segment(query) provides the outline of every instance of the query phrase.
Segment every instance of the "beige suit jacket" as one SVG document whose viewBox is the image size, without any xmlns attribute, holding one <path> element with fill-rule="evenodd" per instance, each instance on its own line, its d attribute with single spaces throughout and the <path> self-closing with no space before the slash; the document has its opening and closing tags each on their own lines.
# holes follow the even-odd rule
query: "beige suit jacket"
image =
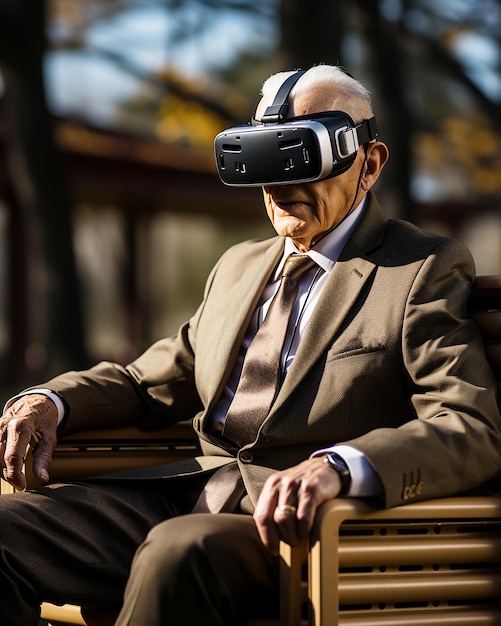
<svg viewBox="0 0 501 626">
<path fill-rule="evenodd" d="M 495 382 L 486 361 L 479 332 L 467 316 L 466 305 L 474 275 L 472 258 L 462 243 L 423 232 L 408 223 L 387 219 L 376 199 L 371 194 L 368 208 L 332 271 L 278 397 L 255 442 L 237 451 L 207 433 L 207 419 L 232 369 L 247 326 L 260 295 L 281 256 L 284 242 L 282 238 L 238 244 L 225 253 L 210 275 L 201 307 L 174 337 L 159 341 L 128 367 L 104 362 L 87 371 L 64 374 L 45 384 L 63 397 L 70 411 L 62 432 L 136 422 L 148 429 L 193 417 L 205 456 L 197 461 L 158 470 L 163 474 L 205 470 L 237 459 L 253 505 L 268 474 L 302 461 L 319 448 L 342 442 L 362 450 L 382 480 L 385 506 L 461 492 L 484 482 L 501 470 L 501 420 L 496 403 Z"/>
</svg>

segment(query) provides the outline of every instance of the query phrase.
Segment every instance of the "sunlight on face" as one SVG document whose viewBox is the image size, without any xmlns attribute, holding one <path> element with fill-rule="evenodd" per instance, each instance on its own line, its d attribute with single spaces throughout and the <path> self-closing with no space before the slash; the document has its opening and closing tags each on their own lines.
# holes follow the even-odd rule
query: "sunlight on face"
<svg viewBox="0 0 501 626">
<path fill-rule="evenodd" d="M 360 171 L 364 160 L 364 155 L 361 151 L 353 166 L 346 172 L 336 177 L 311 183 L 268 186 L 263 187 L 264 202 L 268 216 L 278 235 L 291 237 L 299 249 L 306 251 L 319 240 L 322 236 L 340 223 L 351 209 L 357 206 L 364 194 L 357 190 Z"/>
<path fill-rule="evenodd" d="M 365 192 L 359 188 L 361 169 L 364 165 L 364 150 L 362 146 L 354 163 L 350 169 L 339 176 L 315 182 L 284 185 L 272 185 L 263 187 L 264 202 L 268 216 L 278 235 L 291 237 L 298 248 L 306 251 L 319 240 L 322 236 L 340 223 L 351 209 L 356 207 L 361 200 Z M 350 115 L 350 106 L 345 104 L 341 107 L 335 93 L 329 93 L 325 88 L 298 95 L 293 101 L 291 98 L 290 116 L 299 115 L 306 115 L 327 110 L 343 110 Z M 259 104 L 256 113 L 258 119 L 269 103 L 264 97 Z"/>
</svg>

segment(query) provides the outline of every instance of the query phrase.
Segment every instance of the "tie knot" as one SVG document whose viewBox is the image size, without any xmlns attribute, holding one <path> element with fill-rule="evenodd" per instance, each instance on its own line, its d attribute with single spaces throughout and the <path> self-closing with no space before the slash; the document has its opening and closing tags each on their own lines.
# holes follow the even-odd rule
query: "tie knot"
<svg viewBox="0 0 501 626">
<path fill-rule="evenodd" d="M 316 263 L 306 254 L 291 254 L 286 260 L 282 270 L 282 277 L 286 276 L 290 279 L 297 280 L 307 272 L 315 267 Z"/>
</svg>

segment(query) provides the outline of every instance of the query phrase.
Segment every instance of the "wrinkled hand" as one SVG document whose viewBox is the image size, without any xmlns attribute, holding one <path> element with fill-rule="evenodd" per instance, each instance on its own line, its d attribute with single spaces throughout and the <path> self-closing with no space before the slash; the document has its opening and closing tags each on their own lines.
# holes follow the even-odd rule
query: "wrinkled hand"
<svg viewBox="0 0 501 626">
<path fill-rule="evenodd" d="M 22 490 L 26 489 L 26 478 L 23 472 L 23 468 L 28 447 L 32 448 L 33 466 L 33 474 L 44 483 L 49 480 L 48 467 L 52 459 L 52 455 L 57 439 L 57 426 L 58 416 L 57 409 L 52 401 L 43 394 L 30 394 L 21 397 L 8 408 L 0 419 L 0 458 L 4 479 L 17 489 Z"/>
<path fill-rule="evenodd" d="M 317 508 L 324 502 L 337 496 L 341 489 L 341 482 L 338 473 L 327 465 L 322 457 L 317 457 L 305 461 L 295 466 L 272 475 L 266 482 L 259 498 L 254 515 L 254 519 L 262 541 L 273 554 L 278 554 L 280 540 L 292 546 L 296 546 L 306 541 L 312 527 Z"/>
</svg>

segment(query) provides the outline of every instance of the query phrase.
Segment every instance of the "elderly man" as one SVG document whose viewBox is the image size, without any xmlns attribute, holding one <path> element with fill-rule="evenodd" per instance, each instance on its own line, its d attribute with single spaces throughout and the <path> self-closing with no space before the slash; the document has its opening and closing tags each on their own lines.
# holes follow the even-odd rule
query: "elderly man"
<svg viewBox="0 0 501 626">
<path fill-rule="evenodd" d="M 21 466 L 27 444 L 33 448 L 34 473 L 48 482 L 51 454 L 59 433 L 135 423 L 149 429 L 192 417 L 204 454 L 200 458 L 152 469 L 55 485 L 0 498 L 0 589 L 0 620 L 3 626 L 36 625 L 41 601 L 121 607 L 116 625 L 233 625 L 243 618 L 277 613 L 277 552 L 280 539 L 294 545 L 306 539 L 319 504 L 337 496 L 376 497 L 386 506 L 456 493 L 481 484 L 500 471 L 500 425 L 494 384 L 477 330 L 467 317 L 466 304 L 475 274 L 468 250 L 456 241 L 426 233 L 404 222 L 387 219 L 371 191 L 388 159 L 388 149 L 379 139 L 367 89 L 336 66 L 317 66 L 305 72 L 280 73 L 267 80 L 252 126 L 226 130 L 215 142 L 220 175 L 228 184 L 262 185 L 266 209 L 278 237 L 236 245 L 224 254 L 209 276 L 202 305 L 176 336 L 158 342 L 127 367 L 104 362 L 87 371 L 66 373 L 9 401 L 1 422 L 4 477 L 21 490 L 26 485 Z"/>
</svg>

